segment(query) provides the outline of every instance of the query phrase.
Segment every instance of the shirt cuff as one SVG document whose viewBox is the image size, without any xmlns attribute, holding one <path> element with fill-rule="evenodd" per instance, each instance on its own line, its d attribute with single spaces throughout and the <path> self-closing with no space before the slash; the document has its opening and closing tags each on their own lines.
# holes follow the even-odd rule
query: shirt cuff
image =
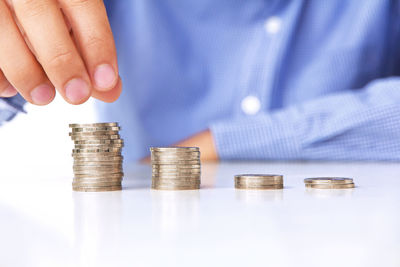
<svg viewBox="0 0 400 267">
<path fill-rule="evenodd" d="M 300 138 L 296 129 L 296 125 L 286 124 L 277 117 L 264 114 L 252 117 L 247 117 L 231 120 L 226 120 L 217 122 L 210 125 L 210 130 L 213 136 L 219 158 L 223 160 L 238 159 L 246 159 L 250 160 L 259 159 L 270 159 L 281 160 L 296 159 L 300 158 Z"/>
<path fill-rule="evenodd" d="M 23 107 L 26 102 L 20 95 L 16 95 L 16 96 L 9 98 L 0 98 L 0 125 L 7 121 L 8 121 L 12 120 L 19 112 L 27 113 L 26 112 Z"/>
</svg>

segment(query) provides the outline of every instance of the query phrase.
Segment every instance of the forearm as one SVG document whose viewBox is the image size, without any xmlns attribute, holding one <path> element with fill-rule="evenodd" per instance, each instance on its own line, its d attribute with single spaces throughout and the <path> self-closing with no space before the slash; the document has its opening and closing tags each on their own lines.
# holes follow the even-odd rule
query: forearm
<svg viewBox="0 0 400 267">
<path fill-rule="evenodd" d="M 359 90 L 325 97 L 287 108 L 268 114 L 266 113 L 251 117 L 236 118 L 213 123 L 210 127 L 218 154 L 221 159 L 284 159 L 298 160 L 302 159 L 333 160 L 400 160 L 400 145 L 398 141 L 400 137 L 400 78 L 389 78 L 376 81 Z"/>
</svg>

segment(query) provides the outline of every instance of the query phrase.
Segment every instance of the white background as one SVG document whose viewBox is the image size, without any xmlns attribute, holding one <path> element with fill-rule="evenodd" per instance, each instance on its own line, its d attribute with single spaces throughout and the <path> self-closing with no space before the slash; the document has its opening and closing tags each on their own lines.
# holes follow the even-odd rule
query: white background
<svg viewBox="0 0 400 267">
<path fill-rule="evenodd" d="M 0 168 L 22 168 L 32 166 L 43 166 L 45 162 L 49 162 L 49 168 L 55 167 L 67 171 L 71 171 L 72 161 L 71 156 L 73 144 L 68 135 L 69 130 L 68 123 L 75 123 L 94 122 L 96 118 L 94 106 L 94 100 L 90 100 L 85 104 L 77 106 L 71 105 L 65 102 L 58 94 L 56 98 L 50 105 L 44 106 L 36 106 L 26 103 L 25 108 L 28 114 L 20 114 L 10 122 L 0 126 Z"/>
</svg>

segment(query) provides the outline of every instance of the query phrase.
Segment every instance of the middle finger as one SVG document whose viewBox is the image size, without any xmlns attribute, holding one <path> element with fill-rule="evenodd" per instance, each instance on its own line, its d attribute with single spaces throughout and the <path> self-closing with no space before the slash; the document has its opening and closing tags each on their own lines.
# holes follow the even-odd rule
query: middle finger
<svg viewBox="0 0 400 267">
<path fill-rule="evenodd" d="M 91 95 L 91 82 L 84 63 L 75 46 L 70 36 L 61 11 L 56 0 L 14 0 L 14 6 L 15 12 L 20 22 L 34 49 L 39 62 L 43 67 L 49 79 L 68 103 L 75 104 L 80 104 L 86 101 Z"/>
</svg>

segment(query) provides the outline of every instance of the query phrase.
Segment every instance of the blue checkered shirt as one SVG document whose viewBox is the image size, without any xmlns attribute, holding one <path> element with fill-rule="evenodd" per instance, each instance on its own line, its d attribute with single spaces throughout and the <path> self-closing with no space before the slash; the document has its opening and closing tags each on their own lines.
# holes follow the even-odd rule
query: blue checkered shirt
<svg viewBox="0 0 400 267">
<path fill-rule="evenodd" d="M 121 75 L 124 83 L 124 90 L 120 99 L 112 104 L 98 103 L 100 118 L 105 121 L 120 121 L 123 128 L 122 134 L 126 142 L 125 157 L 129 160 L 136 160 L 148 154 L 148 147 L 170 145 L 205 129 L 211 129 L 220 159 L 337 160 L 400 160 L 400 154 L 400 48 L 400 9 L 398 1 L 380 0 L 353 1 L 333 0 L 278 1 L 210 0 L 164 0 L 112 1 L 106 2 L 117 45 Z"/>
</svg>

